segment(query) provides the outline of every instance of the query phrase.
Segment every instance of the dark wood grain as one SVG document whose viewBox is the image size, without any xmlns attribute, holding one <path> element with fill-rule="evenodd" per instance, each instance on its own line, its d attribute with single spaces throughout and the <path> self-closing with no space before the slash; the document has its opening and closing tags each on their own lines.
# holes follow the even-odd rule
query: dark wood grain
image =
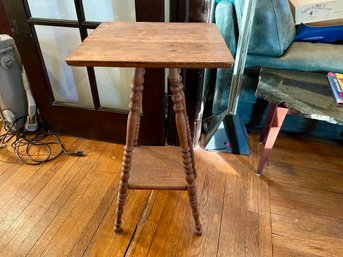
<svg viewBox="0 0 343 257">
<path fill-rule="evenodd" d="M 111 23 L 103 23 L 65 60 L 69 65 L 76 66 L 102 66 L 125 67 L 166 68 L 170 67 L 175 68 L 204 68 L 231 67 L 233 63 L 233 59 L 220 33 L 214 24 L 196 23 L 158 23 L 136 22 L 113 22 Z"/>
<path fill-rule="evenodd" d="M 2 1 L 0 1 L 0 18 L 1 16 L 0 23 L 0 34 L 7 34 L 11 35 L 12 33 L 8 19 Z"/>
<path fill-rule="evenodd" d="M 183 169 L 180 148 L 171 146 L 138 146 L 140 147 L 135 147 L 129 182 L 129 189 L 155 189 L 178 190 L 187 190 L 187 184 Z"/>
</svg>

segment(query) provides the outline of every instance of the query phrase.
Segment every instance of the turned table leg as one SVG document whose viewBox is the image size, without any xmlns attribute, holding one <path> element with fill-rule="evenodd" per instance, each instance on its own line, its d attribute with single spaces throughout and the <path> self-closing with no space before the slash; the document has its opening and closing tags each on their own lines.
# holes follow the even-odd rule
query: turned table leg
<svg viewBox="0 0 343 257">
<path fill-rule="evenodd" d="M 181 78 L 178 69 L 174 68 L 169 68 L 169 79 L 171 86 L 171 90 L 173 95 L 172 98 L 174 105 L 175 116 L 177 129 L 180 143 L 182 149 L 182 153 L 186 180 L 188 183 L 187 191 L 188 190 L 190 204 L 192 209 L 192 212 L 195 223 L 195 229 L 197 234 L 201 235 L 202 231 L 202 227 L 200 223 L 199 215 L 198 202 L 195 184 L 195 178 L 193 168 L 192 158 L 189 143 L 189 138 L 187 128 L 186 116 L 184 112 L 184 99 L 182 87 Z"/>
<path fill-rule="evenodd" d="M 190 151 L 191 155 L 193 172 L 195 177 L 197 176 L 197 174 L 195 166 L 194 155 L 192 139 L 190 127 L 188 115 L 187 116 L 186 100 L 183 88 L 181 73 L 181 69 L 178 69 L 179 74 L 179 78 L 181 89 L 182 98 L 183 112 L 185 117 L 187 130 L 187 134 L 188 146 L 190 147 Z"/>
<path fill-rule="evenodd" d="M 136 129 L 135 133 L 134 146 L 137 146 L 138 144 L 139 135 L 140 125 L 141 116 L 142 110 L 142 106 L 143 94 L 140 94 L 139 103 L 139 109 L 137 115 Z"/>
<path fill-rule="evenodd" d="M 132 159 L 134 146 L 137 142 L 136 138 L 138 138 L 137 133 L 138 135 L 140 113 L 141 107 L 143 86 L 144 80 L 145 68 L 135 68 L 131 86 L 130 105 L 130 111 L 128 117 L 127 123 L 126 144 L 124 148 L 124 153 L 121 172 L 121 176 L 119 186 L 117 201 L 117 207 L 116 212 L 117 214 L 115 222 L 115 232 L 119 232 L 122 230 L 121 225 L 121 220 L 124 206 L 127 195 L 128 185 L 128 180 L 129 178 Z"/>
</svg>

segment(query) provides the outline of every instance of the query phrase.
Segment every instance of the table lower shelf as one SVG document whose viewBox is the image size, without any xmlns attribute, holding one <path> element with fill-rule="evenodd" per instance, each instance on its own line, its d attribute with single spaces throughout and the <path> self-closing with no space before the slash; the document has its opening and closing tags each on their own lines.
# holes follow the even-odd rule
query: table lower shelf
<svg viewBox="0 0 343 257">
<path fill-rule="evenodd" d="M 144 189 L 187 190 L 187 182 L 185 178 L 181 148 L 173 146 L 139 146 L 134 148 L 134 151 L 129 181 L 129 189 Z"/>
</svg>

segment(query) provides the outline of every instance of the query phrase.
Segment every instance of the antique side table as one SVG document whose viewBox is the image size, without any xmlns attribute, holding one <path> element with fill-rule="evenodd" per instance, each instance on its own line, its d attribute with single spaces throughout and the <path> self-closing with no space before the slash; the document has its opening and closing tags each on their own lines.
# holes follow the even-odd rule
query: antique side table
<svg viewBox="0 0 343 257">
<path fill-rule="evenodd" d="M 117 203 L 117 215 L 115 223 L 115 232 L 121 232 L 121 220 L 128 189 L 154 189 L 187 190 L 194 219 L 196 233 L 200 235 L 202 230 L 199 218 L 198 202 L 195 185 L 196 174 L 190 129 L 186 109 L 186 104 L 180 72 L 180 68 L 227 68 L 232 66 L 233 59 L 220 33 L 214 24 L 198 23 L 160 23 L 138 22 L 113 22 L 101 24 L 66 60 L 69 65 L 76 66 L 135 67 L 131 88 L 131 95 L 130 110 L 127 123 L 126 144 L 124 148 L 124 154 Z M 149 147 L 136 147 L 138 140 L 145 68 L 169 68 L 169 80 L 171 87 L 176 123 L 181 149 L 183 161 L 183 167 L 175 160 L 175 156 L 171 156 L 170 151 L 162 151 L 165 146 Z M 173 169 L 162 170 L 168 166 L 172 165 Z M 180 155 L 178 150 L 175 155 Z"/>
</svg>

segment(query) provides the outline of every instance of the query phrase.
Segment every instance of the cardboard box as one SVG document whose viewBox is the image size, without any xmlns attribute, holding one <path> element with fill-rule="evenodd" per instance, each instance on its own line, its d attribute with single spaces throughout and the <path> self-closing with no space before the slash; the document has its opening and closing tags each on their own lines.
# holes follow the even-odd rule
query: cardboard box
<svg viewBox="0 0 343 257">
<path fill-rule="evenodd" d="M 307 25 L 316 26 L 336 26 L 338 25 L 343 26 L 343 19 L 334 19 L 336 20 L 331 20 L 323 21 L 319 22 L 307 23 Z"/>
<path fill-rule="evenodd" d="M 295 24 L 304 23 L 314 25 L 318 25 L 319 22 L 323 22 L 327 25 L 341 25 L 343 18 L 343 0 L 289 0 L 290 4 L 295 20 Z"/>
</svg>

